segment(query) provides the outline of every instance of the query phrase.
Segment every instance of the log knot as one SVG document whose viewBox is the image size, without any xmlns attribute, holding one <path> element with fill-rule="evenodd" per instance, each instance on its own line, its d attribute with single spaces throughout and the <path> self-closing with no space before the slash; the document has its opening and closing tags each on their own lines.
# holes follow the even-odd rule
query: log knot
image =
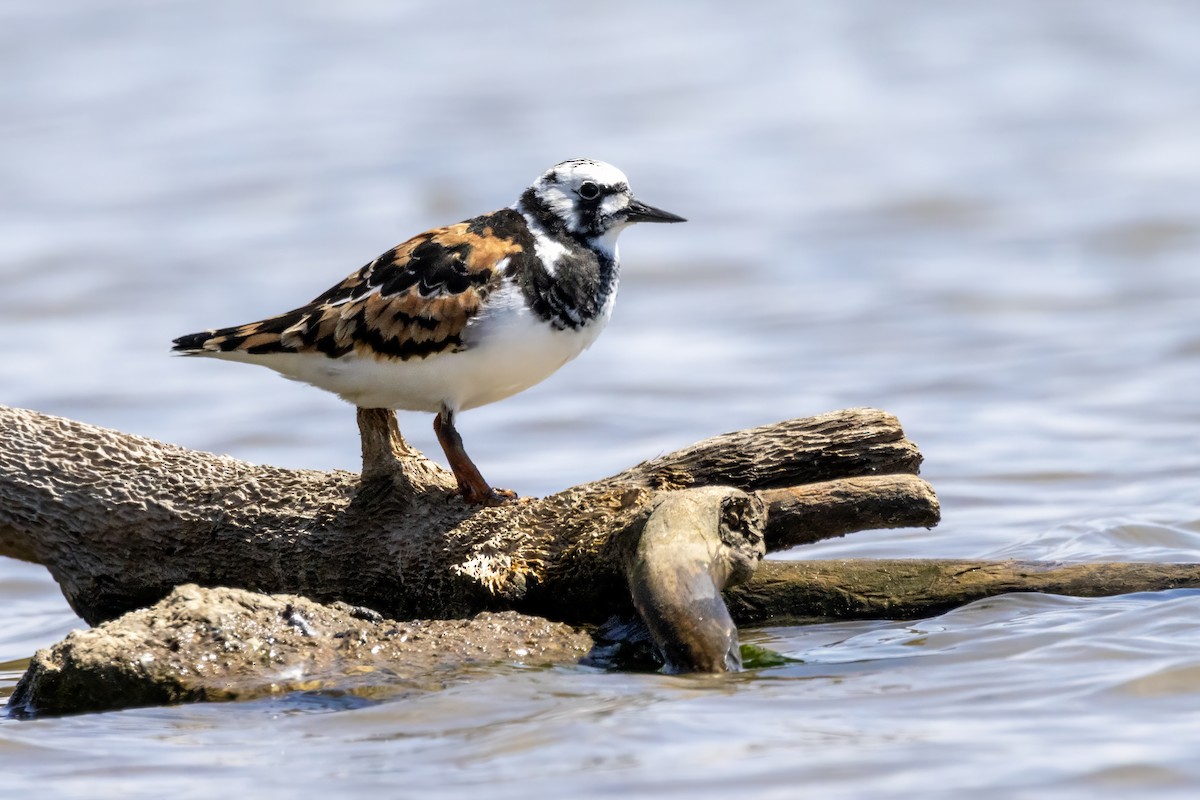
<svg viewBox="0 0 1200 800">
<path fill-rule="evenodd" d="M 727 548 L 725 556 L 729 564 L 729 575 L 726 585 L 734 585 L 749 581 L 758 563 L 766 556 L 766 545 L 764 533 L 767 516 L 767 503 L 757 495 L 734 490 L 722 499 L 719 510 L 718 533 L 721 543 Z"/>
</svg>

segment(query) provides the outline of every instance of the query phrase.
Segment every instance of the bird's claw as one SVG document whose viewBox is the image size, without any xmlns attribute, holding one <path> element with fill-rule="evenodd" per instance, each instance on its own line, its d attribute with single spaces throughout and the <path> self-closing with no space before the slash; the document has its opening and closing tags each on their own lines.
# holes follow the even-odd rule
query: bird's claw
<svg viewBox="0 0 1200 800">
<path fill-rule="evenodd" d="M 471 487 L 464 486 L 462 492 L 463 499 L 467 504 L 488 507 L 496 507 L 521 502 L 521 498 L 515 491 L 488 487 L 483 491 L 473 491 Z"/>
</svg>

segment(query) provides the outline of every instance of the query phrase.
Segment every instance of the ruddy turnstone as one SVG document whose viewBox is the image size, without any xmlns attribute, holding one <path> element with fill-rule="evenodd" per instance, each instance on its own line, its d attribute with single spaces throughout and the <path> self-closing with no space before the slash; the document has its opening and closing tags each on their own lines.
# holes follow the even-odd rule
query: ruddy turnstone
<svg viewBox="0 0 1200 800">
<path fill-rule="evenodd" d="M 288 377 L 332 392 L 359 407 L 435 412 L 434 429 L 466 501 L 473 504 L 497 504 L 516 495 L 491 489 L 465 451 L 454 423 L 457 412 L 506 398 L 539 383 L 592 344 L 609 320 L 617 293 L 619 270 L 617 239 L 622 230 L 635 222 L 683 222 L 683 218 L 635 200 L 624 173 L 607 163 L 584 159 L 564 161 L 542 174 L 511 207 L 423 233 L 394 247 L 303 307 L 258 322 L 186 335 L 174 340 L 173 352 L 265 365 Z"/>
</svg>

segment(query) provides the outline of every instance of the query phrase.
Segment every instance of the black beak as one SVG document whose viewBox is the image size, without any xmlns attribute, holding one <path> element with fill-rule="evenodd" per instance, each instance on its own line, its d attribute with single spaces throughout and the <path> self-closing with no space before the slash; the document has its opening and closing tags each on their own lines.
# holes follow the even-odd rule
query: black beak
<svg viewBox="0 0 1200 800">
<path fill-rule="evenodd" d="M 685 218 L 648 205 L 636 199 L 631 199 L 627 209 L 627 221 L 632 222 L 648 222 L 669 223 L 686 222 Z"/>
</svg>

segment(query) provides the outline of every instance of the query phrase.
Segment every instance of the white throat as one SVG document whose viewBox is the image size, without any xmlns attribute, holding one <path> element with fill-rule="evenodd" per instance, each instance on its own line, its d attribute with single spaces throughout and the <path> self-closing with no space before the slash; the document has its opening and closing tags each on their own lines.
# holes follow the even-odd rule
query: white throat
<svg viewBox="0 0 1200 800">
<path fill-rule="evenodd" d="M 624 223 L 613 227 L 598 237 L 592 237 L 588 239 L 588 243 L 597 251 L 601 253 L 610 259 L 615 263 L 618 261 L 618 238 L 621 231 L 630 223 Z"/>
</svg>

